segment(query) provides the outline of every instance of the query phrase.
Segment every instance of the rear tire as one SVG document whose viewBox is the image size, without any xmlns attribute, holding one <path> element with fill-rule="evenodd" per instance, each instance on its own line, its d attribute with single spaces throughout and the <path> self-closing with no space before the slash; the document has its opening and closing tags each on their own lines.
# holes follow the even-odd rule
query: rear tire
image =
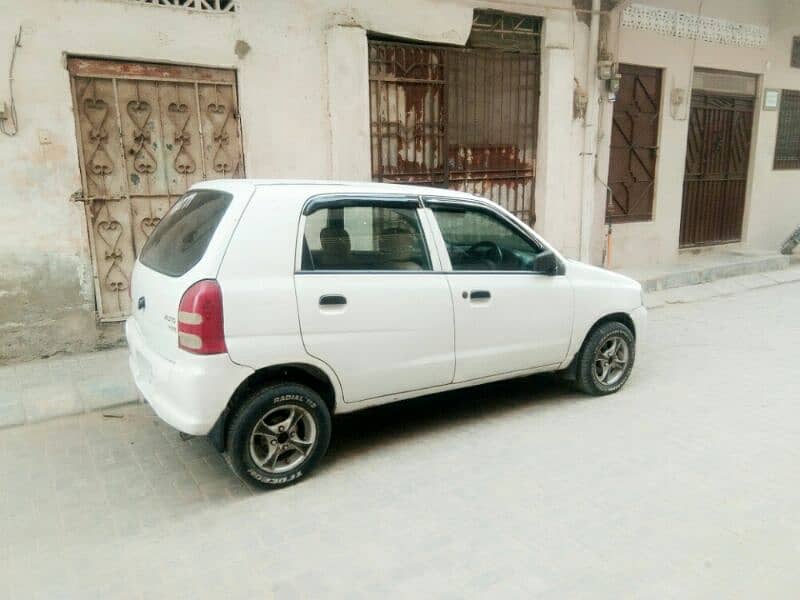
<svg viewBox="0 0 800 600">
<path fill-rule="evenodd" d="M 589 395 L 604 395 L 616 392 L 623 387 L 630 375 L 635 360 L 635 339 L 630 329 L 620 322 L 610 321 L 600 325 L 590 332 L 576 360 L 576 384 L 579 390 Z"/>
<path fill-rule="evenodd" d="M 329 411 L 321 397 L 313 390 L 303 385 L 287 383 L 268 386 L 254 393 L 232 416 L 228 429 L 228 461 L 233 469 L 239 476 L 258 487 L 265 489 L 273 489 L 290 485 L 311 472 L 327 451 L 331 433 L 331 419 Z"/>
</svg>

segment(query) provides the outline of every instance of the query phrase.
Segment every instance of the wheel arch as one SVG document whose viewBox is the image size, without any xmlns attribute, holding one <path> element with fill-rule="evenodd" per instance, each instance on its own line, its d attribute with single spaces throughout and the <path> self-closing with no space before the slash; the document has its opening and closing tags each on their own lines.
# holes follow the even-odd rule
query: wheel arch
<svg viewBox="0 0 800 600">
<path fill-rule="evenodd" d="M 597 320 L 587 331 L 581 344 L 581 350 L 586 340 L 591 334 L 595 330 L 604 323 L 611 322 L 620 322 L 630 329 L 635 340 L 636 338 L 636 329 L 633 320 L 629 314 L 624 312 L 618 312 L 614 313 L 611 313 L 604 316 Z"/>
<path fill-rule="evenodd" d="M 568 366 L 562 371 L 569 379 L 574 379 L 577 361 L 586 343 L 586 341 L 596 329 L 605 323 L 612 322 L 619 322 L 628 327 L 636 341 L 636 329 L 633 320 L 629 314 L 624 312 L 609 313 L 595 320 L 593 324 L 587 329 L 583 337 Z"/>
<path fill-rule="evenodd" d="M 297 383 L 307 386 L 319 394 L 325 403 L 331 415 L 335 413 L 336 403 L 336 388 L 331 378 L 319 367 L 305 363 L 286 363 L 265 367 L 257 370 L 240 383 L 232 395 L 226 407 L 220 415 L 208 435 L 213 445 L 222 453 L 227 447 L 227 425 L 229 418 L 246 400 L 254 391 L 272 383 Z"/>
</svg>

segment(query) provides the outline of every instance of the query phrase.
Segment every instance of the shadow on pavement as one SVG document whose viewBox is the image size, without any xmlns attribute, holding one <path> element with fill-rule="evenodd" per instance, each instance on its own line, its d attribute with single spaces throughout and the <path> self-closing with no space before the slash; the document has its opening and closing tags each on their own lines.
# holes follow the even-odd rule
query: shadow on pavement
<svg viewBox="0 0 800 600">
<path fill-rule="evenodd" d="M 484 419 L 500 418 L 523 406 L 529 406 L 533 409 L 561 403 L 567 400 L 580 401 L 587 397 L 576 393 L 570 383 L 556 376 L 545 374 L 504 381 L 401 401 L 334 417 L 332 438 L 328 454 L 320 467 L 321 471 L 337 462 L 346 462 L 368 452 L 399 443 L 406 443 L 411 438 L 432 434 L 439 430 Z"/>
</svg>

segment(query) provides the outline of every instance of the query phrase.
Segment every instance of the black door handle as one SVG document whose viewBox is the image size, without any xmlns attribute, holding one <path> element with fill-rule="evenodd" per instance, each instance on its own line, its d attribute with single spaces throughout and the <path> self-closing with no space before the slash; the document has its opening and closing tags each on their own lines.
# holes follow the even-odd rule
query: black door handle
<svg viewBox="0 0 800 600">
<path fill-rule="evenodd" d="M 491 298 L 490 292 L 486 290 L 474 290 L 470 292 L 470 300 L 481 299 L 487 299 Z"/>
<path fill-rule="evenodd" d="M 319 300 L 319 305 L 322 306 L 347 305 L 347 299 L 342 295 L 322 295 Z"/>
</svg>

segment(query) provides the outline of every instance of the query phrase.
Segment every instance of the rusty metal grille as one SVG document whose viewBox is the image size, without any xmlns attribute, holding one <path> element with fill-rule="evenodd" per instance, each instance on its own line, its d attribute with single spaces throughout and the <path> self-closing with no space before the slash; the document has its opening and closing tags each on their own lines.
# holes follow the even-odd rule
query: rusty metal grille
<svg viewBox="0 0 800 600">
<path fill-rule="evenodd" d="M 784 90 L 781 93 L 780 109 L 779 113 L 774 162 L 774 169 L 800 169 L 800 91 Z"/>
<path fill-rule="evenodd" d="M 244 173 L 234 71 L 226 70 L 76 58 L 69 58 L 68 66 L 71 77 L 83 193 L 77 199 L 84 201 L 93 261 L 98 312 L 102 320 L 123 319 L 130 311 L 130 276 L 135 259 L 152 231 L 175 200 L 191 185 L 203 179 L 241 177 Z"/>
<path fill-rule="evenodd" d="M 752 97 L 730 96 L 698 91 L 692 94 L 687 149 L 679 246 L 686 247 L 740 241 L 745 199 L 753 117 L 754 101 Z"/>
<path fill-rule="evenodd" d="M 482 195 L 502 205 L 530 224 L 535 223 L 534 188 L 539 87 L 539 56 L 534 51 L 514 52 L 489 48 L 450 48 L 371 40 L 369 46 L 372 176 L 375 181 L 413 183 L 446 187 Z"/>
<path fill-rule="evenodd" d="M 658 151 L 658 136 L 662 73 L 660 69 L 623 64 L 618 67 L 622 78 L 619 92 L 614 105 L 609 168 L 606 220 L 613 223 L 651 220 L 652 216 L 655 174 Z"/>
</svg>

